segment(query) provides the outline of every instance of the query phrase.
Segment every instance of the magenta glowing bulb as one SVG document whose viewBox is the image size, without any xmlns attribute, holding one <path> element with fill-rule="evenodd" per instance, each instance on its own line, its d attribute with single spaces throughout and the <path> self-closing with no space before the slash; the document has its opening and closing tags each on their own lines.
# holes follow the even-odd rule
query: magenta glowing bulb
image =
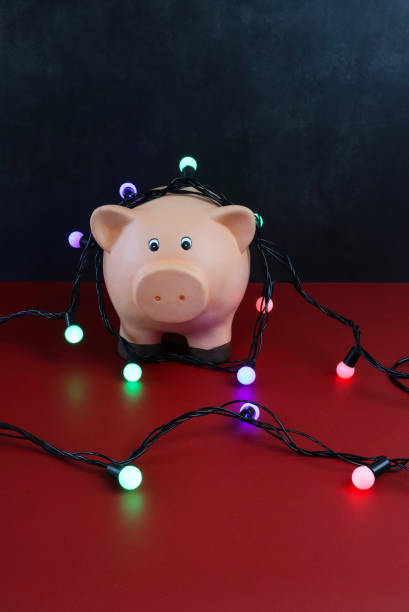
<svg viewBox="0 0 409 612">
<path fill-rule="evenodd" d="M 245 410 L 247 415 L 249 412 L 251 417 L 254 420 L 258 420 L 260 415 L 260 411 L 257 405 L 250 403 L 246 403 L 241 406 L 240 411 L 241 415 Z"/>
<path fill-rule="evenodd" d="M 347 379 L 351 378 L 354 374 L 355 372 L 355 368 L 347 365 L 342 361 L 340 362 L 339 362 L 336 368 L 336 372 L 339 377 L 343 379 Z"/>
<path fill-rule="evenodd" d="M 249 366 L 242 366 L 237 372 L 237 378 L 240 383 L 244 385 L 248 385 L 254 382 L 255 378 L 256 378 L 256 374 L 253 368 Z"/>
<path fill-rule="evenodd" d="M 259 312 L 263 311 L 264 313 L 265 309 L 265 297 L 261 297 L 257 299 L 256 304 L 256 308 Z M 270 300 L 268 300 L 267 311 L 271 312 L 273 308 L 273 302 L 270 298 Z"/>
<path fill-rule="evenodd" d="M 128 182 L 126 182 L 121 185 L 119 189 L 119 193 L 121 198 L 124 199 L 127 194 L 127 193 L 131 193 L 135 196 L 137 194 L 137 190 L 136 186 L 132 183 Z"/>
<path fill-rule="evenodd" d="M 78 231 L 74 231 L 70 233 L 68 237 L 68 241 L 71 247 L 76 248 L 81 248 L 81 242 L 80 242 L 84 235 L 82 232 Z"/>
<path fill-rule="evenodd" d="M 372 487 L 375 481 L 375 475 L 373 471 L 368 467 L 363 465 L 354 469 L 352 473 L 352 481 L 355 487 L 361 490 L 366 490 Z"/>
</svg>

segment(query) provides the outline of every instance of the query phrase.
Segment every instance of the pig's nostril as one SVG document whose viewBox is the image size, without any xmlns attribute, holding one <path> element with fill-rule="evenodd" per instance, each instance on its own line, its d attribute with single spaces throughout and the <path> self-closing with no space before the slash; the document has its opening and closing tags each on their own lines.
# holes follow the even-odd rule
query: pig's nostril
<svg viewBox="0 0 409 612">
<path fill-rule="evenodd" d="M 153 298 L 157 301 L 160 301 L 161 299 L 162 298 L 158 295 L 157 295 Z"/>
<path fill-rule="evenodd" d="M 185 297 L 182 293 L 179 297 L 179 300 L 183 301 L 184 299 L 185 301 Z"/>
</svg>

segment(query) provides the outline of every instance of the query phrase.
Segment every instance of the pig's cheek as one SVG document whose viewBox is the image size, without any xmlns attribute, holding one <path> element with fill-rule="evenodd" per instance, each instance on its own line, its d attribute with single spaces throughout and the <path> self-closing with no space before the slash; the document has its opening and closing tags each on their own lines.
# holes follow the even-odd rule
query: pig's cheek
<svg viewBox="0 0 409 612">
<path fill-rule="evenodd" d="M 121 253 L 104 253 L 104 278 L 109 295 L 116 311 L 121 318 L 126 316 L 130 312 L 135 311 L 135 302 L 132 288 L 134 285 L 135 279 L 138 273 L 138 269 L 133 262 L 128 262 L 123 258 Z"/>
<path fill-rule="evenodd" d="M 250 270 L 250 260 L 248 251 L 241 254 L 234 249 L 232 249 L 227 252 L 221 253 L 219 260 L 208 265 L 204 265 L 204 273 L 208 279 L 211 299 L 211 303 L 216 307 L 227 313 L 235 309 L 242 299 L 248 283 Z"/>
</svg>

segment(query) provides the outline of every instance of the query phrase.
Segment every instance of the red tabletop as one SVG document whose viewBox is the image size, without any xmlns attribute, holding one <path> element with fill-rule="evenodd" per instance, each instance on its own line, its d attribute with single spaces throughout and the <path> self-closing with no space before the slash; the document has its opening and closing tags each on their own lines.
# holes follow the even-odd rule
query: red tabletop
<svg viewBox="0 0 409 612">
<path fill-rule="evenodd" d="M 121 491 L 103 470 L 54 458 L 26 442 L 0 437 L 1 475 L 1 610 L 111 611 L 115 610 L 264 611 L 308 610 L 321 611 L 400 611 L 409 609 L 409 472 L 381 476 L 370 491 L 359 492 L 350 485 L 351 466 L 340 461 L 299 457 L 262 432 L 223 416 L 208 416 L 183 425 L 157 442 L 137 463 L 145 478 L 137 492 Z M 93 285 L 84 285 L 78 319 L 87 334 L 81 345 L 69 345 L 63 340 L 64 322 L 25 318 L 0 326 L 1 419 L 29 430 L 60 448 L 72 451 L 96 450 L 123 460 L 153 428 L 186 411 L 235 399 L 255 400 L 269 406 L 288 426 L 312 434 L 336 450 L 367 455 L 409 456 L 409 396 L 393 386 L 387 378 L 360 360 L 355 377 L 348 382 L 337 380 L 333 370 L 352 345 L 351 332 L 304 302 L 289 285 L 279 284 L 274 297 L 275 305 L 257 366 L 257 379 L 252 387 L 240 387 L 233 375 L 171 363 L 145 365 L 138 389 L 131 393 L 121 379 L 122 361 L 116 352 L 116 341 L 104 329 L 98 315 Z M 409 284 L 334 284 L 316 283 L 305 285 L 316 299 L 362 325 L 364 346 L 387 366 L 409 353 Z M 4 283 L 0 285 L 1 315 L 25 308 L 67 309 L 69 283 Z M 246 356 L 260 287 L 251 284 L 234 323 L 234 358 Z"/>
</svg>

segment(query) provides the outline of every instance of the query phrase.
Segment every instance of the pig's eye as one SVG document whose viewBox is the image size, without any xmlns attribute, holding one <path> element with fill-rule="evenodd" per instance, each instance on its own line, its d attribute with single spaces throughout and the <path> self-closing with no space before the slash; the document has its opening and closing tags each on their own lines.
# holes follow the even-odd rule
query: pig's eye
<svg viewBox="0 0 409 612">
<path fill-rule="evenodd" d="M 182 249 L 187 250 L 189 250 L 190 249 L 192 245 L 192 241 L 190 237 L 183 237 L 181 240 L 181 245 Z"/>
<path fill-rule="evenodd" d="M 150 238 L 148 245 L 150 250 L 153 251 L 157 251 L 159 248 L 159 240 L 156 238 L 152 238 L 151 240 Z"/>
</svg>

